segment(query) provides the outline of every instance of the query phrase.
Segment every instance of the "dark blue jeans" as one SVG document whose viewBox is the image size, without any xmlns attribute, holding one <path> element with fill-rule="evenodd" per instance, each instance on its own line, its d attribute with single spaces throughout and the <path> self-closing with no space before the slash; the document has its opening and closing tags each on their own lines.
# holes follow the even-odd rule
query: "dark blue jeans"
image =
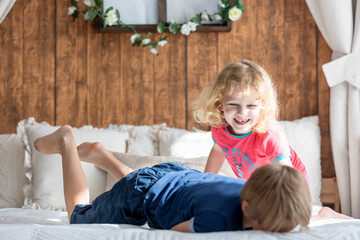
<svg viewBox="0 0 360 240">
<path fill-rule="evenodd" d="M 168 162 L 155 165 L 150 168 L 148 167 L 136 170 L 120 180 L 115 184 L 111 190 L 100 195 L 90 204 L 81 205 L 81 204 L 76 205 L 70 219 L 70 224 L 93 223 L 128 224 L 138 225 L 142 225 L 146 223 L 147 219 L 144 212 L 144 203 L 145 196 L 150 188 L 161 178 L 170 172 L 190 169 L 188 166 L 177 163 Z"/>
</svg>

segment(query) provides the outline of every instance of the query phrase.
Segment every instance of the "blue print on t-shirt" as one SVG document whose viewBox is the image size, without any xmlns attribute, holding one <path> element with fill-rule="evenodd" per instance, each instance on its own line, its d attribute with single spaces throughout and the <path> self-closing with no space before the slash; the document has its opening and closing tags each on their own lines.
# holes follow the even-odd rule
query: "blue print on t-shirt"
<svg viewBox="0 0 360 240">
<path fill-rule="evenodd" d="M 257 167 L 254 163 L 253 165 L 253 161 L 246 153 L 244 154 L 243 155 L 241 149 L 237 148 L 232 148 L 230 153 L 229 148 L 225 147 L 221 150 L 226 158 L 229 159 L 235 163 L 235 166 L 238 172 L 238 175 L 241 179 L 243 176 L 243 171 L 248 171 L 253 172 Z"/>
</svg>

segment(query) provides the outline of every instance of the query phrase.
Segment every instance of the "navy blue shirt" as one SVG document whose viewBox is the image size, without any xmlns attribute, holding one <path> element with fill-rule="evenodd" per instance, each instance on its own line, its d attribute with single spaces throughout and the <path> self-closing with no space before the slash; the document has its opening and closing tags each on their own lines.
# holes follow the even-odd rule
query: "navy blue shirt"
<svg viewBox="0 0 360 240">
<path fill-rule="evenodd" d="M 172 172 L 167 174 L 155 183 L 146 194 L 144 204 L 145 213 L 150 227 L 161 229 L 169 229 L 179 223 L 192 219 L 190 228 L 197 232 L 229 231 L 236 230 L 243 230 L 242 224 L 243 212 L 242 214 L 239 198 L 240 193 L 246 181 L 242 179 L 233 178 L 209 173 L 204 173 L 194 170 L 186 170 L 178 172 Z"/>
</svg>

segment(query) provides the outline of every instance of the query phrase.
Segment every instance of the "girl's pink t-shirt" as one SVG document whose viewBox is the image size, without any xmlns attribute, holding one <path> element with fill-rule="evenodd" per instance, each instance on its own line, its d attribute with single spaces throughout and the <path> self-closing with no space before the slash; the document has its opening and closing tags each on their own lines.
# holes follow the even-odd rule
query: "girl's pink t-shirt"
<svg viewBox="0 0 360 240">
<path fill-rule="evenodd" d="M 248 180 L 255 169 L 264 165 L 274 163 L 283 159 L 286 157 L 290 157 L 293 167 L 301 172 L 309 183 L 309 178 L 306 172 L 305 166 L 295 152 L 289 145 L 286 137 L 286 133 L 278 122 L 273 122 L 265 133 L 250 132 L 244 135 L 234 135 L 230 133 L 227 127 L 211 128 L 213 140 L 222 150 L 223 153 L 235 174 L 240 178 Z"/>
</svg>

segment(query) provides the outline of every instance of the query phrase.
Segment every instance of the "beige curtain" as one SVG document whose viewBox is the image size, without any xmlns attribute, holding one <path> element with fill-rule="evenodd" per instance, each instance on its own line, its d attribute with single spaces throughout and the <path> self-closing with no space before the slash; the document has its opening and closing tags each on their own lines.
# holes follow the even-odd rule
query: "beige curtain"
<svg viewBox="0 0 360 240">
<path fill-rule="evenodd" d="M 360 218 L 360 0 L 306 0 L 310 10 L 320 30 L 326 41 L 333 51 L 332 57 L 332 61 L 323 65 L 323 70 L 330 88 L 330 130 L 332 150 L 339 190 L 342 213 L 352 216 L 356 218 Z"/>
<path fill-rule="evenodd" d="M 0 0 L 0 23 L 1 23 L 12 7 L 16 0 Z"/>
</svg>

